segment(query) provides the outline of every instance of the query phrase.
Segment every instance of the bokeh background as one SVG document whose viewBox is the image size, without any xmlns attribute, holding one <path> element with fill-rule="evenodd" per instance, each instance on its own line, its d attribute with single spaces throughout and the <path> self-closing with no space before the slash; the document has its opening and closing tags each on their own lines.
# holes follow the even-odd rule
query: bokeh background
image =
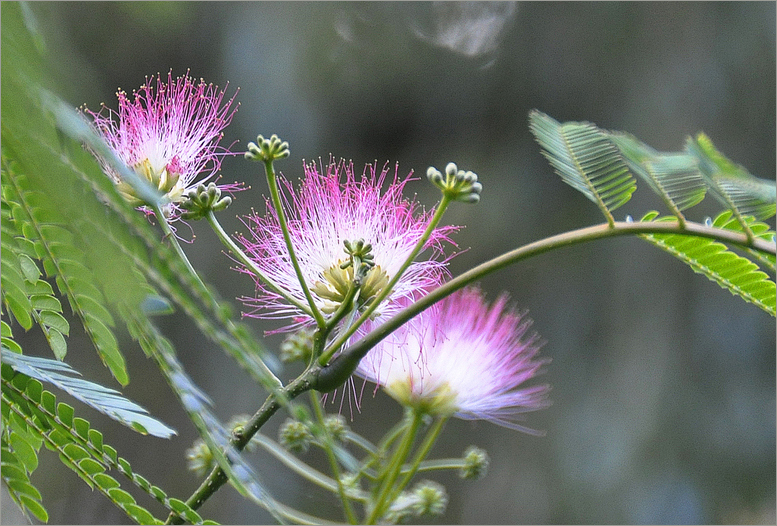
<svg viewBox="0 0 777 526">
<path fill-rule="evenodd" d="M 292 156 L 278 166 L 289 179 L 302 175 L 302 159 L 344 157 L 356 163 L 398 161 L 402 173 L 453 162 L 478 174 L 484 186 L 481 204 L 452 206 L 445 220 L 466 227 L 454 238 L 462 251 L 449 265 L 453 274 L 532 240 L 603 221 L 595 206 L 560 180 L 541 155 L 527 127 L 528 111 L 535 107 L 560 120 L 589 120 L 606 129 L 628 131 L 659 150 L 681 150 L 687 136 L 704 130 L 722 152 L 762 178 L 775 177 L 775 6 L 774 2 L 442 3 L 35 2 L 31 5 L 46 39 L 63 97 L 75 106 L 116 106 L 117 87 L 130 92 L 155 73 L 191 74 L 232 90 L 239 87 L 240 108 L 224 138 L 241 149 L 258 134 L 277 134 L 290 143 Z M 668 255 L 636 239 L 616 239 L 564 249 L 516 265 L 484 279 L 480 285 L 492 299 L 505 290 L 535 321 L 534 327 L 547 341 L 542 353 L 553 360 L 544 379 L 553 384 L 551 409 L 528 415 L 527 424 L 548 434 L 540 439 L 481 422 L 450 421 L 432 456 L 458 456 L 472 443 L 486 449 L 493 462 L 485 480 L 461 482 L 454 473 L 432 477 L 446 485 L 451 501 L 442 523 L 775 523 L 775 320 L 728 293 Z M 184 452 L 197 436 L 158 371 L 131 342 L 125 342 L 132 382 L 122 391 L 179 431 L 171 441 L 137 436 L 81 406 L 77 407 L 139 472 L 174 496 L 185 499 L 200 482 L 187 472 Z M 181 317 L 171 316 L 160 321 L 193 378 L 214 399 L 219 418 L 256 411 L 265 394 Z M 127 518 L 46 452 L 32 481 L 40 488 L 52 523 L 123 523 Z M 252 293 L 250 280 L 233 270 L 212 233 L 197 223 L 195 242 L 185 247 L 195 267 L 226 301 Z M 338 518 L 331 496 L 306 484 L 261 453 L 247 455 L 277 499 L 311 513 Z M 250 183 L 222 219 L 228 231 L 242 228 L 236 216 L 263 209 L 266 186 L 258 166 L 237 157 L 223 161 L 224 180 Z M 367 387 L 360 412 L 342 408 L 355 430 L 376 441 L 402 413 L 393 401 Z M 267 523 L 271 517 L 227 487 L 201 509 L 203 516 L 225 523 Z M 67 360 L 87 377 L 118 388 L 75 329 Z M 643 184 L 618 214 L 638 216 L 661 205 Z M 420 178 L 407 189 L 430 208 L 437 202 L 438 192 Z M 698 222 L 720 210 L 710 198 L 687 214 Z M 30 333 L 21 343 L 30 354 L 41 336 Z M 277 325 L 249 319 L 257 335 Z M 271 435 L 285 416 L 276 415 L 267 428 Z M 269 336 L 267 346 L 276 350 L 281 339 Z M 321 468 L 326 465 L 310 453 L 306 458 Z M 290 379 L 297 370 L 289 366 L 282 374 Z"/>
</svg>

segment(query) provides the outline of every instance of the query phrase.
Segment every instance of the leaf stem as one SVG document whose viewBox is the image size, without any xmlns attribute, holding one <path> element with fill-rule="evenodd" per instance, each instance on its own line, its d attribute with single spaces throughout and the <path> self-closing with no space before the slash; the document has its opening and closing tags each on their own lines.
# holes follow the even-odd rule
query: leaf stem
<svg viewBox="0 0 777 526">
<path fill-rule="evenodd" d="M 338 494 L 343 506 L 345 514 L 349 524 L 359 524 L 355 515 L 348 495 L 343 484 L 339 467 L 332 446 L 332 438 L 325 424 L 325 418 L 321 406 L 321 402 L 318 395 L 315 391 L 309 391 L 312 405 L 318 422 L 321 428 L 323 436 L 322 444 L 324 449 L 332 471 L 332 475 L 335 480 Z"/>
<path fill-rule="evenodd" d="M 269 394 L 267 398 L 258 411 L 252 416 L 239 433 L 234 433 L 229 443 L 239 451 L 243 450 L 251 439 L 259 430 L 282 406 L 281 399 L 285 402 L 293 399 L 311 388 L 310 376 L 316 373 L 316 367 L 308 369 L 288 385 Z M 220 467 L 216 466 L 193 494 L 189 498 L 186 502 L 195 511 L 229 479 Z M 180 517 L 172 516 L 167 519 L 167 524 L 182 524 Z"/>
<path fill-rule="evenodd" d="M 420 411 L 412 410 L 409 421 L 404 422 L 406 425 L 404 434 L 400 443 L 396 449 L 385 469 L 377 496 L 374 503 L 374 506 L 366 521 L 366 524 L 375 524 L 384 515 L 386 510 L 391 504 L 389 497 L 392 493 L 397 480 L 400 475 L 404 462 L 409 455 L 416 437 L 423 421 L 423 415 Z"/>
</svg>

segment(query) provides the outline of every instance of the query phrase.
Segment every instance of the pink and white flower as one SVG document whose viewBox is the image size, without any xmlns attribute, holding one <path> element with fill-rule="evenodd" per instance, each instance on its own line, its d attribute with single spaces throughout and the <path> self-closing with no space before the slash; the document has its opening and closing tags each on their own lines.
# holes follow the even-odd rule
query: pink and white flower
<svg viewBox="0 0 777 526">
<path fill-rule="evenodd" d="M 84 112 L 93 117 L 93 125 L 120 160 L 160 191 L 168 201 L 163 208 L 165 215 L 174 220 L 181 214 L 177 204 L 188 190 L 217 177 L 223 155 L 234 155 L 227 147 L 219 146 L 225 127 L 229 125 L 238 107 L 234 103 L 237 92 L 225 102 L 225 91 L 201 79 L 197 84 L 189 75 L 174 79 L 170 71 L 166 83 L 160 76 L 148 78 L 143 86 L 130 97 L 122 89 L 117 92 L 119 107 L 115 112 L 103 104 L 98 113 L 84 108 Z M 104 171 L 116 184 L 120 193 L 137 207 L 146 204 L 138 198 L 133 187 L 118 174 L 107 160 L 97 156 Z M 220 185 L 219 190 L 230 192 L 240 189 L 240 184 Z"/>
<path fill-rule="evenodd" d="M 349 260 L 343 243 L 361 240 L 372 245 L 375 266 L 369 271 L 360 292 L 360 301 L 362 306 L 374 298 L 399 270 L 423 234 L 432 217 L 415 202 L 403 198 L 402 192 L 412 173 L 403 179 L 399 178 L 397 165 L 386 189 L 382 189 L 389 173 L 388 163 L 380 171 L 375 164 L 368 164 L 360 178 L 356 176 L 352 162 L 330 160 L 327 164 L 312 162 L 304 165 L 305 175 L 298 191 L 286 178 L 278 176 L 290 235 L 301 270 L 317 306 L 324 315 L 334 312 L 342 299 L 343 286 L 352 278 L 353 267 L 342 269 L 340 265 Z M 276 212 L 268 200 L 266 216 L 254 214 L 244 219 L 251 237 L 238 237 L 248 255 L 265 275 L 302 304 L 308 304 L 290 260 Z M 378 307 L 374 317 L 389 315 L 397 310 L 402 301 L 418 298 L 420 293 L 441 283 L 447 275 L 443 244 L 450 241 L 448 236 L 456 227 L 436 227 L 425 244 L 426 259 L 414 261 L 404 272 L 386 301 Z M 269 289 L 258 278 L 256 297 L 242 299 L 252 310 L 246 315 L 261 318 L 290 318 L 295 320 L 282 331 L 312 323 L 312 319 L 281 296 Z"/>
<path fill-rule="evenodd" d="M 516 423 L 522 413 L 542 409 L 550 404 L 546 397 L 550 389 L 549 385 L 520 386 L 541 372 L 540 368 L 551 360 L 536 358 L 541 345 L 538 335 L 528 332 L 532 321 L 507 308 L 508 296 L 502 295 L 489 307 L 479 289 L 469 288 L 456 293 L 421 313 L 390 335 L 368 353 L 360 362 L 356 374 L 384 388 L 388 394 L 404 405 L 438 416 L 454 416 L 468 420 L 487 420 L 502 426 L 535 434 L 539 433 Z"/>
</svg>

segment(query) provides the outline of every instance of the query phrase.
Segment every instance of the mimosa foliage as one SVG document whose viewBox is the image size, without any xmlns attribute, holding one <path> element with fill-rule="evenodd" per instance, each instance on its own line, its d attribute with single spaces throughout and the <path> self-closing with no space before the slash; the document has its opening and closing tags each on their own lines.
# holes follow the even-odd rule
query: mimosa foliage
<svg viewBox="0 0 777 526">
<path fill-rule="evenodd" d="M 748 242 L 738 246 L 744 255 L 737 255 L 724 243 L 688 234 L 653 234 L 640 237 L 662 248 L 735 295 L 755 304 L 775 316 L 775 282 L 760 267 L 774 275 L 775 261 L 774 253 L 751 246 L 756 239 L 775 244 L 775 231 L 762 221 L 775 216 L 775 182 L 757 178 L 719 152 L 708 137 L 701 133 L 687 141 L 684 151 L 667 153 L 659 152 L 630 135 L 622 132 L 608 132 L 586 122 L 559 122 L 535 109 L 530 114 L 530 128 L 546 157 L 564 182 L 578 190 L 597 205 L 610 226 L 615 226 L 612 211 L 628 202 L 636 188 L 635 175 L 644 181 L 664 202 L 673 216 L 659 218 L 659 212 L 648 212 L 641 221 L 677 221 L 682 229 L 687 223 L 682 211 L 700 203 L 708 192 L 727 208 L 708 226 L 745 233 Z"/>
<path fill-rule="evenodd" d="M 63 363 L 53 360 L 27 357 L 16 353 L 21 350 L 11 338 L 10 328 L 3 322 L 2 406 L 4 427 L 2 438 L 3 457 L 2 478 L 16 502 L 40 520 L 47 521 L 47 514 L 40 501 L 40 493 L 29 483 L 29 475 L 38 465 L 37 455 L 42 444 L 59 454 L 60 460 L 92 488 L 101 492 L 138 524 L 159 524 L 163 523 L 134 499 L 108 471 L 115 470 L 171 512 L 195 523 L 203 523 L 202 517 L 180 500 L 169 498 L 160 488 L 149 483 L 147 479 L 133 471 L 129 462 L 118 455 L 114 448 L 104 443 L 102 434 L 91 427 L 88 421 L 76 416 L 72 405 L 57 403 L 55 394 L 44 389 L 39 378 L 63 388 L 70 394 L 138 431 L 164 437 L 169 437 L 173 430 L 146 415 L 146 411 L 112 390 L 69 376 L 77 373 Z"/>
<path fill-rule="evenodd" d="M 224 349 L 263 386 L 275 385 L 260 357 L 266 353 L 246 327 L 233 319 L 233 311 L 191 272 L 148 220 L 121 197 L 84 144 L 99 152 L 107 147 L 85 123 L 72 106 L 58 99 L 41 55 L 42 39 L 33 33 L 22 3 L 2 4 L 2 150 L 2 316 L 11 316 L 25 331 L 40 326 L 57 360 L 66 358 L 68 333 L 73 322 L 61 308 L 64 297 L 106 366 L 122 386 L 130 381 L 120 343 L 121 334 L 129 333 L 149 355 L 166 364 L 177 363 L 173 346 L 158 333 L 150 317 L 172 311 L 172 304 L 184 311 L 207 337 Z M 29 377 L 50 381 L 119 420 L 129 421 L 139 429 L 162 431 L 133 407 L 122 405 L 113 390 L 73 377 L 66 365 L 23 357 L 15 365 Z M 196 385 L 174 368 L 159 366 L 207 442 L 217 448 L 228 442 L 228 435 L 196 393 Z M 265 492 L 249 470 L 236 453 L 228 460 L 224 453 L 216 454 L 236 488 L 260 501 Z M 27 492 L 18 498 L 37 517 L 46 520 L 37 492 Z M 99 481 L 55 445 L 63 462 L 99 488 Z M 136 505 L 117 490 L 105 489 L 105 495 L 130 514 Z M 25 414 L 21 398 L 4 396 L 3 412 Z M 168 506 L 173 513 L 186 513 L 178 504 Z M 17 487 L 27 480 L 16 471 Z M 142 514 L 134 518 L 143 523 Z"/>
</svg>

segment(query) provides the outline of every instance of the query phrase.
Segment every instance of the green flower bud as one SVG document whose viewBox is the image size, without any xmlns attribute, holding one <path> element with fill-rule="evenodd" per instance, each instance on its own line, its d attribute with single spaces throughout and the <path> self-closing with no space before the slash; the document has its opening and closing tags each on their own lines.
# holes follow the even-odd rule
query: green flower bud
<svg viewBox="0 0 777 526">
<path fill-rule="evenodd" d="M 313 439 L 313 437 L 308 427 L 305 423 L 291 419 L 287 419 L 281 426 L 279 430 L 279 440 L 282 446 L 293 453 L 304 453 L 308 450 Z"/>
<path fill-rule="evenodd" d="M 186 451 L 187 466 L 189 470 L 193 472 L 200 477 L 205 475 L 210 472 L 215 464 L 214 459 L 207 444 L 201 439 L 197 438 L 193 444 L 193 446 Z"/>
<path fill-rule="evenodd" d="M 288 336 L 283 342 L 280 347 L 280 359 L 285 363 L 296 361 L 301 361 L 304 363 L 308 363 L 313 353 L 313 333 L 309 330 L 303 329 L 298 332 Z"/>
<path fill-rule="evenodd" d="M 443 514 L 447 508 L 448 500 L 448 496 L 444 487 L 438 483 L 429 480 L 425 480 L 416 484 L 412 492 L 412 497 L 414 501 L 411 508 L 416 516 L 439 516 Z"/>
<path fill-rule="evenodd" d="M 345 418 L 341 415 L 337 414 L 338 415 L 330 415 L 326 417 L 324 423 L 330 435 L 336 442 L 341 443 L 345 440 L 346 435 L 349 431 L 349 427 L 346 422 Z"/>
<path fill-rule="evenodd" d="M 451 199 L 469 203 L 477 203 L 480 198 L 480 193 L 482 189 L 482 185 L 478 182 L 478 178 L 475 172 L 459 170 L 456 164 L 451 162 L 446 165 L 444 176 L 440 171 L 433 167 L 429 167 L 427 171 L 427 178 L 447 196 Z"/>
<path fill-rule="evenodd" d="M 200 184 L 196 187 L 191 189 L 183 196 L 180 207 L 186 211 L 181 214 L 182 219 L 193 220 L 197 220 L 202 218 L 210 211 L 221 211 L 231 204 L 232 198 L 228 196 L 221 197 L 221 190 L 212 182 L 207 185 Z"/>
<path fill-rule="evenodd" d="M 477 480 L 485 476 L 489 465 L 490 459 L 486 451 L 473 445 L 466 449 L 463 457 L 464 465 L 459 472 L 459 476 L 464 479 Z"/>
<path fill-rule="evenodd" d="M 288 157 L 290 154 L 288 142 L 282 141 L 277 135 L 273 134 L 270 139 L 265 139 L 262 135 L 258 135 L 256 143 L 251 142 L 247 145 L 248 150 L 245 154 L 245 158 L 251 160 L 269 162 Z"/>
</svg>

